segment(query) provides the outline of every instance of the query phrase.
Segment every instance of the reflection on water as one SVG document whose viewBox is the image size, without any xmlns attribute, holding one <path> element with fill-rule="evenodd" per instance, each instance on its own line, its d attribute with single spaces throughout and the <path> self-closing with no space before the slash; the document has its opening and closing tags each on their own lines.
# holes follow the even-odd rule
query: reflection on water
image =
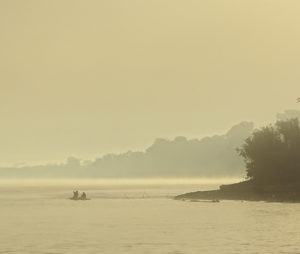
<svg viewBox="0 0 300 254">
<path fill-rule="evenodd" d="M 223 201 L 219 203 L 204 203 L 175 201 L 171 197 L 184 192 L 208 189 L 212 189 L 218 186 L 218 182 L 178 180 L 165 181 L 141 180 L 120 181 L 111 180 L 107 181 L 95 181 L 33 182 L 1 182 L 0 193 L 1 206 L 0 213 L 0 227 L 2 231 L 0 242 L 0 253 L 149 253 L 282 253 L 300 253 L 299 239 L 300 231 L 300 204 L 289 204 L 253 202 Z M 92 200 L 83 202 L 69 200 L 75 189 L 86 192 Z"/>
</svg>

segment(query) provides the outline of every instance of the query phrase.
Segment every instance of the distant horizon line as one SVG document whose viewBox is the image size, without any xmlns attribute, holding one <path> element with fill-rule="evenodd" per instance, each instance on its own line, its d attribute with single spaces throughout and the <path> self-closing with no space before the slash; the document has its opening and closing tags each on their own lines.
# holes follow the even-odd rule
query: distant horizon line
<svg viewBox="0 0 300 254">
<path fill-rule="evenodd" d="M 188 141 L 195 140 L 203 140 L 201 139 L 217 136 L 227 135 L 225 134 L 233 127 L 240 124 L 245 122 L 253 124 L 255 129 L 256 124 L 252 121 L 244 120 L 240 120 L 232 125 L 221 133 L 213 133 L 209 135 L 205 135 L 197 137 L 189 137 L 182 135 L 176 135 L 172 138 L 157 137 L 152 140 L 152 143 L 142 149 L 137 148 L 135 149 L 125 149 L 122 151 L 109 152 L 99 153 L 98 155 L 88 156 L 84 157 L 86 158 L 81 158 L 84 156 L 73 155 L 71 154 L 63 159 L 55 160 L 33 160 L 24 162 L 24 161 L 20 162 L 0 164 L 0 168 L 14 168 L 33 167 L 51 165 L 57 165 L 64 164 L 67 162 L 68 158 L 75 158 L 79 160 L 80 160 L 80 162 L 88 161 L 92 161 L 101 158 L 106 155 L 112 154 L 117 155 L 123 154 L 129 152 L 145 152 L 147 148 L 151 146 L 158 139 L 163 139 L 169 141 L 173 141 L 177 138 L 179 137 L 183 137 L 187 139 Z"/>
<path fill-rule="evenodd" d="M 88 185 L 98 184 L 107 185 L 121 185 L 119 184 L 128 185 L 141 185 L 174 184 L 178 184 L 182 185 L 187 184 L 227 184 L 245 180 L 245 178 L 237 177 L 188 177 L 172 177 L 168 178 L 158 177 L 151 177 L 147 178 L 92 178 L 83 178 L 81 179 L 71 178 L 23 178 L 25 179 L 20 178 L 16 179 L 12 178 L 3 179 L 5 178 L 0 178 L 0 185 L 24 185 L 28 186 L 35 185 L 61 185 L 75 185 L 73 184 Z"/>
</svg>

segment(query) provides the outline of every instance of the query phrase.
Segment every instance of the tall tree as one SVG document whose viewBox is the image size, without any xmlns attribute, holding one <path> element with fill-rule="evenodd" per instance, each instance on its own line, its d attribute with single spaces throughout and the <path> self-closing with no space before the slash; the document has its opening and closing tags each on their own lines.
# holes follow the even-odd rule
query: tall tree
<svg viewBox="0 0 300 254">
<path fill-rule="evenodd" d="M 247 177 L 254 180 L 255 182 L 264 183 L 268 183 L 291 182 L 300 181 L 300 131 L 299 120 L 297 119 L 291 119 L 284 121 L 278 121 L 273 125 L 268 126 L 255 131 L 251 136 L 246 139 L 244 144 L 238 149 L 238 153 L 243 157 L 246 164 L 247 172 Z"/>
</svg>

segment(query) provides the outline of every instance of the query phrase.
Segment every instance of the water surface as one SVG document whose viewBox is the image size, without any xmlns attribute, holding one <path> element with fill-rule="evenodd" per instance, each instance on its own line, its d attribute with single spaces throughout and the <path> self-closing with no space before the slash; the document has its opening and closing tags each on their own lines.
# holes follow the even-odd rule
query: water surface
<svg viewBox="0 0 300 254">
<path fill-rule="evenodd" d="M 0 253 L 106 253 L 110 254 L 127 253 L 171 253 L 175 254 L 187 253 L 300 253 L 300 204 L 291 204 L 256 202 L 224 201 L 217 203 L 209 203 L 176 201 L 171 198 L 175 195 L 194 190 L 212 189 L 218 186 L 218 182 L 176 181 L 115 181 L 60 182 L 1 182 L 0 189 L 1 208 L 0 213 L 1 218 L 0 223 L 1 232 L 0 243 Z M 66 199 L 72 195 L 73 188 L 85 192 L 93 199 L 89 201 L 74 201 Z"/>
</svg>

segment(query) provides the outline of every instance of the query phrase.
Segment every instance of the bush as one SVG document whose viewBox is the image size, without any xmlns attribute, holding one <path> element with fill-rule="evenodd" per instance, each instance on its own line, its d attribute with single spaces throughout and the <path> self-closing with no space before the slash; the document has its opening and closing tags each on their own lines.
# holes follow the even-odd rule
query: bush
<svg viewBox="0 0 300 254">
<path fill-rule="evenodd" d="M 247 177 L 254 180 L 255 182 L 266 183 L 295 182 L 300 181 L 300 127 L 298 118 L 281 121 L 277 121 L 274 125 L 270 125 L 262 128 L 254 132 L 251 136 L 246 139 L 244 144 L 239 148 L 237 150 L 239 155 L 243 157 L 246 164 L 247 172 Z"/>
</svg>

